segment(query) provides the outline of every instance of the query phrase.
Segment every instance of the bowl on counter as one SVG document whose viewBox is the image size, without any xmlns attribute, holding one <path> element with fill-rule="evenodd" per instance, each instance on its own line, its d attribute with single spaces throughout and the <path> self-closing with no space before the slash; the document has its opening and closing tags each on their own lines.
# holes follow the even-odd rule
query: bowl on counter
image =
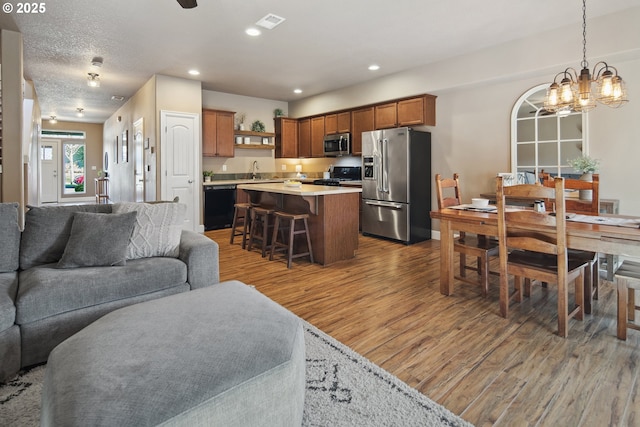
<svg viewBox="0 0 640 427">
<path fill-rule="evenodd" d="M 481 198 L 472 198 L 472 206 L 477 208 L 481 208 L 488 207 L 489 203 L 489 199 Z"/>
<path fill-rule="evenodd" d="M 290 187 L 301 187 L 302 183 L 301 181 L 289 180 L 285 180 L 287 181 L 284 181 L 285 186 Z"/>
</svg>

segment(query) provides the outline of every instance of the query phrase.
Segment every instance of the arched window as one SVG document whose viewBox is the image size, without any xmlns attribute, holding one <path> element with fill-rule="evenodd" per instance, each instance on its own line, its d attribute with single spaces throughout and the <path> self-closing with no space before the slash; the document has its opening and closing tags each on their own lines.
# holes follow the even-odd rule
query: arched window
<svg viewBox="0 0 640 427">
<path fill-rule="evenodd" d="M 533 87 L 521 96 L 513 106 L 511 124 L 511 168 L 512 173 L 520 172 L 535 177 L 543 170 L 553 175 L 567 176 L 577 174 L 568 164 L 568 160 L 588 154 L 587 137 L 587 115 L 580 112 L 574 112 L 564 115 L 549 113 L 543 107 L 544 100 L 548 84 Z"/>
</svg>

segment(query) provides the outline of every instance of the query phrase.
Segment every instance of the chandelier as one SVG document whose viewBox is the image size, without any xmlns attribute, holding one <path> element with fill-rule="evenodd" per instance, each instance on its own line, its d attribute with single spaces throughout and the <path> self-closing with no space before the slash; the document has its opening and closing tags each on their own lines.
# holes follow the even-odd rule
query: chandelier
<svg viewBox="0 0 640 427">
<path fill-rule="evenodd" d="M 557 74 L 548 89 L 544 104 L 546 110 L 553 113 L 567 114 L 573 111 L 586 112 L 596 107 L 596 101 L 613 108 L 617 108 L 628 102 L 625 84 L 615 68 L 602 61 L 597 63 L 594 67 L 592 78 L 586 58 L 586 0 L 583 0 L 583 59 L 581 63 L 582 69 L 579 74 L 576 70 L 570 67 Z M 592 84 L 596 85 L 596 92 L 592 92 Z M 560 83 L 556 81 L 561 77 Z"/>
</svg>

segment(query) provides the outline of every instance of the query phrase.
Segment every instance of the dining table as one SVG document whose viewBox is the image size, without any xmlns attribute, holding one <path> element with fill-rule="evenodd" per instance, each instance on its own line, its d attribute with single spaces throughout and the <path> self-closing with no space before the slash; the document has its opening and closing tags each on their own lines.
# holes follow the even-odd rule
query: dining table
<svg viewBox="0 0 640 427">
<path fill-rule="evenodd" d="M 623 256 L 640 257 L 640 217 L 620 215 L 610 215 L 594 216 L 569 214 L 566 224 L 567 238 L 567 247 L 572 249 Z M 496 208 L 478 209 L 469 206 L 462 206 L 431 211 L 430 217 L 440 221 L 440 292 L 444 295 L 449 295 L 453 293 L 454 281 L 454 236 L 456 232 L 466 232 L 489 236 L 498 236 L 498 223 L 497 212 Z M 531 229 L 535 231 L 545 233 L 544 229 Z M 590 300 L 584 303 L 590 305 Z"/>
</svg>

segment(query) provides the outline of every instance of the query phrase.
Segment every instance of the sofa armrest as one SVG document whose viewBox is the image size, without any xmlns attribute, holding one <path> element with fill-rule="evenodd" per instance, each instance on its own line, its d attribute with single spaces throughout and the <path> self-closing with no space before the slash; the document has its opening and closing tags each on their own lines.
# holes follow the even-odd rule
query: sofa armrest
<svg viewBox="0 0 640 427">
<path fill-rule="evenodd" d="M 219 247 L 217 243 L 211 239 L 201 234 L 192 231 L 182 230 L 179 252 L 179 259 L 187 264 L 187 281 L 192 289 L 202 288 L 219 282 Z"/>
</svg>

